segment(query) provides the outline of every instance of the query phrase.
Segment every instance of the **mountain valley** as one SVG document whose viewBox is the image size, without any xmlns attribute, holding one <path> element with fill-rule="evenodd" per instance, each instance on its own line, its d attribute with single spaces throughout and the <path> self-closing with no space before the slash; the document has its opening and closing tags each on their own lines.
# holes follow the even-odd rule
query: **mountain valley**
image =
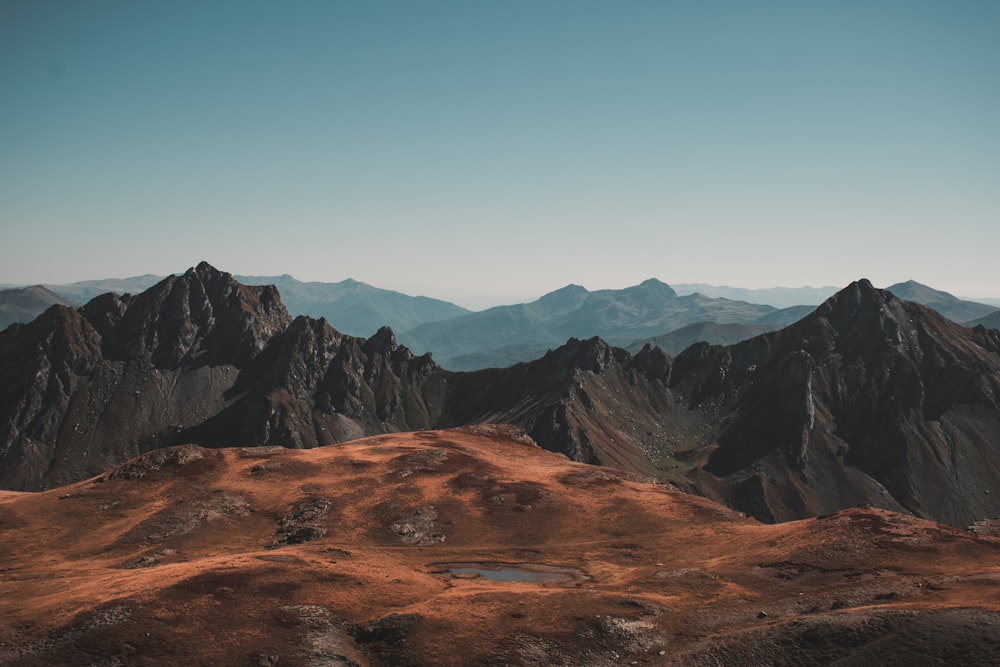
<svg viewBox="0 0 1000 667">
<path fill-rule="evenodd" d="M 0 393 L 0 485 L 13 490 L 38 490 L 76 482 L 143 453 L 168 445 L 316 447 L 378 434 L 488 423 L 516 424 L 544 448 L 582 462 L 611 466 L 712 498 L 767 522 L 802 519 L 865 503 L 962 527 L 1000 515 L 1000 461 L 994 442 L 1000 430 L 1000 331 L 962 328 L 930 310 L 858 281 L 791 326 L 729 346 L 693 345 L 674 358 L 648 345 L 633 355 L 598 338 L 574 339 L 530 362 L 472 372 L 447 372 L 428 354 L 415 356 L 385 327 L 367 340 L 342 334 L 320 319 L 290 318 L 275 287 L 245 285 L 204 263 L 137 296 L 103 295 L 78 310 L 57 305 L 29 325 L 15 325 L 0 334 L 0 361 L 6 382 Z M 571 289 L 548 306 L 571 308 L 588 294 Z M 663 284 L 646 285 L 672 298 Z"/>
<path fill-rule="evenodd" d="M 286 274 L 278 276 L 234 276 L 242 285 L 275 285 L 289 314 L 327 320 L 339 332 L 365 338 L 385 326 L 398 333 L 401 342 L 416 352 L 433 351 L 439 364 L 451 370 L 471 370 L 506 366 L 535 359 L 572 337 L 585 338 L 597 335 L 614 344 L 637 352 L 647 342 L 675 356 L 695 342 L 730 345 L 800 320 L 837 291 L 833 287 L 752 289 L 682 283 L 672 287 L 654 279 L 626 289 L 590 291 L 571 284 L 531 302 L 472 312 L 446 301 L 420 296 L 414 297 L 349 279 L 334 283 L 300 281 Z M 0 290 L 0 330 L 12 323 L 28 323 L 54 303 L 76 307 L 103 293 L 138 294 L 163 279 L 150 274 L 122 279 L 91 280 L 62 285 L 41 285 Z M 926 305 L 962 325 L 998 328 L 999 307 L 984 302 L 966 301 L 912 280 L 890 286 L 887 290 L 907 300 Z"/>
<path fill-rule="evenodd" d="M 696 341 L 674 356 L 647 342 L 627 352 L 595 336 L 565 341 L 537 358 L 505 367 L 455 373 L 401 345 L 387 326 L 365 339 L 341 333 L 324 319 L 290 315 L 276 286 L 248 285 L 204 263 L 135 295 L 102 294 L 79 308 L 54 304 L 35 320 L 0 331 L 0 528 L 0 663 L 21 666 L 95 664 L 331 665 L 770 664 L 996 664 L 1000 657 L 1000 449 L 1000 330 L 964 327 L 861 279 L 789 324 L 725 346 Z M 495 311 L 492 316 L 540 319 L 538 311 L 622 325 L 647 317 L 618 298 L 570 287 L 520 309 Z M 684 311 L 720 301 L 676 296 L 661 282 L 640 286 Z"/>
</svg>

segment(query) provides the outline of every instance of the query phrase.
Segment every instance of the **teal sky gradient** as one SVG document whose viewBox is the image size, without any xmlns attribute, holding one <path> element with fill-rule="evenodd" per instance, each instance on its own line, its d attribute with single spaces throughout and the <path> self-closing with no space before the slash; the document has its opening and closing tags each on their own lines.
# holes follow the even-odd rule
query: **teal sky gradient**
<svg viewBox="0 0 1000 667">
<path fill-rule="evenodd" d="M 56 282 L 181 271 L 203 259 L 234 273 L 335 281 L 350 277 L 384 287 L 479 305 L 535 296 L 571 282 L 595 289 L 635 284 L 646 278 L 754 287 L 844 284 L 863 276 L 882 286 L 911 278 L 964 296 L 1000 296 L 1000 1 L 607 1 L 194 2 L 6 0 L 0 3 L 0 283 Z"/>
</svg>

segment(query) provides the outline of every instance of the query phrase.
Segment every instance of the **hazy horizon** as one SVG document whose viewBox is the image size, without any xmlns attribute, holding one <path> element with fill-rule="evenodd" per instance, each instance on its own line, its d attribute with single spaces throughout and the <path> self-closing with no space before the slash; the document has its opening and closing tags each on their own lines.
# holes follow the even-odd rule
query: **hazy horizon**
<svg viewBox="0 0 1000 667">
<path fill-rule="evenodd" d="M 640 283 L 610 286 L 582 285 L 578 281 L 518 294 L 456 292 L 457 297 L 451 298 L 445 293 L 408 291 L 404 288 L 397 288 L 367 281 L 358 281 L 376 288 L 396 291 L 411 296 L 422 296 L 451 302 L 472 311 L 479 311 L 498 306 L 532 302 L 549 293 L 570 285 L 580 285 L 590 292 L 605 290 L 616 290 L 634 286 Z M 825 290 L 838 291 L 854 281 L 839 285 L 773 285 L 758 287 L 747 287 L 743 285 L 725 285 L 700 282 L 673 282 L 654 276 L 648 276 L 668 284 L 681 295 L 693 293 L 695 287 L 755 290 Z M 89 278 L 61 283 L 50 281 L 31 283 L 1 282 L 0 289 L 31 286 L 36 284 L 51 285 L 66 285 L 78 282 L 113 280 L 126 280 L 151 276 L 160 278 L 169 275 L 179 275 L 188 269 L 181 269 L 164 274 L 139 274 L 132 276 L 105 276 L 101 278 Z M 287 272 L 272 275 L 256 274 L 232 274 L 238 279 L 242 277 L 261 278 L 280 278 L 287 275 L 298 281 L 330 284 L 355 279 L 350 277 L 335 281 L 307 281 Z M 1000 297 L 985 295 L 980 297 L 951 293 L 956 297 L 970 300 L 983 299 L 987 301 L 1000 302 Z M 873 283 L 876 288 L 886 288 L 912 279 L 906 278 L 883 284 Z M 219 270 L 226 271 L 225 267 L 215 266 Z M 934 289 L 942 289 L 933 285 L 926 285 Z M 794 305 L 810 305 L 803 302 Z M 766 303 L 763 299 L 756 302 Z M 860 276 L 855 281 L 866 277 Z"/>
<path fill-rule="evenodd" d="M 521 302 L 574 282 L 591 290 L 622 288 L 654 276 L 670 284 L 697 283 L 752 288 L 804 285 L 840 287 L 864 276 L 880 287 L 910 279 L 967 298 L 1000 298 L 1000 39 L 1000 3 L 984 1 L 788 2 L 479 2 L 199 2 L 147 3 L 10 0 L 0 8 L 0 283 L 56 283 L 181 271 L 203 259 L 236 275 L 292 275 L 303 281 L 335 282 L 351 278 L 386 289 L 466 303 Z"/>
</svg>

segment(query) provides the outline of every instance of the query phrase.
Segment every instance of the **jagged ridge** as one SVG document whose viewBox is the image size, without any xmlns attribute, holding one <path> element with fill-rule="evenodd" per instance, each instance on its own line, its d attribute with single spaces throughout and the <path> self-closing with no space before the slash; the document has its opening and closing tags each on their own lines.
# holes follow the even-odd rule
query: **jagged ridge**
<svg viewBox="0 0 1000 667">
<path fill-rule="evenodd" d="M 102 296 L 78 310 L 56 306 L 30 325 L 17 325 L 0 334 L 0 361 L 6 382 L 0 391 L 0 483 L 10 489 L 46 488 L 97 473 L 137 454 L 169 444 L 274 444 L 305 448 L 381 433 L 496 421 L 520 425 L 542 446 L 580 460 L 658 477 L 771 521 L 818 515 L 863 501 L 963 526 L 1000 514 L 1000 495 L 985 492 L 1000 485 L 1000 457 L 994 444 L 1000 432 L 1000 332 L 960 327 L 931 311 L 859 281 L 847 287 L 795 325 L 729 347 L 694 345 L 675 359 L 650 346 L 633 356 L 598 339 L 573 340 L 536 360 L 506 368 L 463 373 L 442 371 L 428 355 L 414 356 L 386 327 L 367 340 L 343 335 L 321 319 L 289 318 L 274 288 L 243 286 L 204 263 L 180 277 L 170 277 L 137 297 Z"/>
</svg>

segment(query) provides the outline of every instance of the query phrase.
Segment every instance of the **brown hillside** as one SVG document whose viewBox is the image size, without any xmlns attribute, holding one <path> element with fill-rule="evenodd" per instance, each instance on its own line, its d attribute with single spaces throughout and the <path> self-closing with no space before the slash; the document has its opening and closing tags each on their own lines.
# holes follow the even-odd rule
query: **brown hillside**
<svg viewBox="0 0 1000 667">
<path fill-rule="evenodd" d="M 158 450 L 87 481 L 41 493 L 0 493 L 0 663 L 7 665 L 176 665 L 827 664 L 837 660 L 886 664 L 996 664 L 1000 659 L 1000 541 L 883 510 L 858 508 L 816 519 L 766 526 L 713 503 L 546 452 L 506 426 L 379 436 L 310 451 L 275 448 L 213 449 L 185 446 Z M 491 581 L 505 574 L 523 581 Z"/>
</svg>

